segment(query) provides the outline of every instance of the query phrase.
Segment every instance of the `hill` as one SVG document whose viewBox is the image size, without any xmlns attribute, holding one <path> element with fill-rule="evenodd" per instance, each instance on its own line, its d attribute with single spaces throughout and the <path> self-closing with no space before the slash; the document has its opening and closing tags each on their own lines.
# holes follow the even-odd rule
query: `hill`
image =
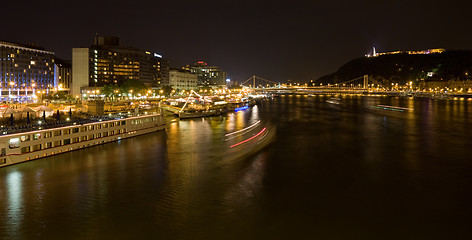
<svg viewBox="0 0 472 240">
<path fill-rule="evenodd" d="M 415 83 L 433 81 L 445 81 L 472 80 L 472 55 L 472 51 L 468 50 L 449 50 L 441 53 L 429 54 L 407 54 L 407 53 L 387 55 L 383 55 L 375 57 L 365 57 L 354 59 L 340 67 L 336 72 L 319 78 L 314 84 L 321 83 L 325 84 L 330 83 L 342 83 L 359 77 L 364 75 L 368 75 L 383 84 L 389 84 L 394 83 L 403 84 L 411 81 Z"/>
</svg>

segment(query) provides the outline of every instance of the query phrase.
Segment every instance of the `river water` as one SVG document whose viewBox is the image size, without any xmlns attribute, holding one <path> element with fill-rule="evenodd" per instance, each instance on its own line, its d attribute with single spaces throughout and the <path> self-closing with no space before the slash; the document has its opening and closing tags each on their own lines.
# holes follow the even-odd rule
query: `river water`
<svg viewBox="0 0 472 240">
<path fill-rule="evenodd" d="M 341 105 L 326 103 L 330 96 L 285 95 L 263 102 L 249 109 L 219 117 L 189 120 L 168 119 L 167 130 L 0 169 L 0 239 L 355 239 L 471 239 L 472 193 L 472 101 L 435 100 L 420 98 L 342 96 Z M 276 139 L 268 146 L 255 154 L 234 159 L 226 158 L 224 134 L 244 128 L 259 120 L 271 123 L 276 129 Z M 380 104 L 403 107 L 415 110 L 396 111 L 372 108 Z"/>
</svg>

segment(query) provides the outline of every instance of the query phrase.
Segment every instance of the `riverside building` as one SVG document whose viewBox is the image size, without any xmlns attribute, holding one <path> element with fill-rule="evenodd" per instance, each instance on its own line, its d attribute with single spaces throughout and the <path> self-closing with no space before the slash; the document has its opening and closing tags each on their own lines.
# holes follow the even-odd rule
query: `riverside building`
<svg viewBox="0 0 472 240">
<path fill-rule="evenodd" d="M 54 86 L 56 87 L 57 91 L 61 91 L 70 92 L 70 88 L 72 80 L 72 65 L 70 61 L 64 61 L 59 59 L 55 59 L 55 82 Z"/>
<path fill-rule="evenodd" d="M 73 48 L 72 55 L 72 79 L 71 94 L 75 96 L 81 94 L 81 88 L 93 87 L 91 88 L 101 87 L 111 84 L 121 85 L 129 80 L 136 80 L 142 82 L 148 87 L 158 87 L 164 84 L 168 83 L 168 63 L 164 60 L 160 54 L 135 48 L 122 46 L 119 38 L 106 36 L 96 36 L 94 43 L 90 48 Z"/>
<path fill-rule="evenodd" d="M 169 72 L 169 85 L 173 88 L 179 90 L 188 90 L 195 89 L 197 88 L 197 84 L 198 78 L 196 74 L 190 72 L 190 71 L 179 69 L 171 69 Z"/>
<path fill-rule="evenodd" d="M 1 101 L 25 101 L 32 100 L 35 96 L 36 90 L 49 92 L 49 90 L 55 87 L 55 53 L 34 45 L 30 45 L 3 41 L 0 41 L 0 97 Z"/>
<path fill-rule="evenodd" d="M 219 67 L 213 66 L 208 66 L 207 62 L 202 61 L 198 61 L 198 62 L 191 66 L 187 65 L 184 69 L 196 74 L 198 78 L 198 86 L 208 86 L 216 88 L 219 87 L 225 87 L 226 85 L 226 72 L 222 71 Z"/>
</svg>

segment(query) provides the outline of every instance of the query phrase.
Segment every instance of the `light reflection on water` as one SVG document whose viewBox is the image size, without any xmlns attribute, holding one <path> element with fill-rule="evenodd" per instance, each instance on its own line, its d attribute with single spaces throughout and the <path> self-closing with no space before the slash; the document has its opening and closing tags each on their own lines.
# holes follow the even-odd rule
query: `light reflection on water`
<svg viewBox="0 0 472 240">
<path fill-rule="evenodd" d="M 280 97 L 247 110 L 205 119 L 169 120 L 166 132 L 159 132 L 0 169 L 0 239 L 218 239 L 297 239 L 307 237 L 325 239 L 398 239 L 406 238 L 423 239 L 459 239 L 467 233 L 471 197 L 472 167 L 468 153 L 472 146 L 472 101 L 439 101 L 415 98 L 341 96 L 343 104 L 333 105 L 325 102 L 332 96 L 310 96 L 294 95 Z M 224 134 L 245 128 L 259 120 L 272 122 L 278 128 L 275 142 L 256 154 L 236 159 L 230 158 Z M 370 108 L 380 104 L 414 108 L 411 112 L 374 111 Z"/>
<path fill-rule="evenodd" d="M 14 232 L 18 231 L 24 215 L 22 206 L 23 202 L 22 195 L 22 173 L 18 171 L 15 171 L 8 174 L 6 178 L 7 180 L 7 194 L 8 198 L 7 213 L 7 219 L 9 220 L 6 222 L 9 228 L 10 226 Z"/>
</svg>

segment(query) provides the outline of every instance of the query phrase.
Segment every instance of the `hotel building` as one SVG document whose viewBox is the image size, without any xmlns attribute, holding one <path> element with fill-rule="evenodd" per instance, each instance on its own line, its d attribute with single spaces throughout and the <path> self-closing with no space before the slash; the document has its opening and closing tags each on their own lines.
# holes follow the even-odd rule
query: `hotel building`
<svg viewBox="0 0 472 240">
<path fill-rule="evenodd" d="M 129 80 L 136 80 L 142 82 L 148 87 L 158 87 L 168 82 L 168 65 L 167 61 L 163 60 L 160 54 L 155 53 L 130 47 L 125 47 L 121 45 L 119 38 L 106 36 L 107 37 L 97 36 L 93 45 L 88 48 L 73 48 L 72 55 L 72 79 L 71 94 L 75 96 L 81 94 L 81 88 L 92 87 L 101 87 L 111 84 L 121 85 Z"/>
<path fill-rule="evenodd" d="M 55 87 L 55 52 L 47 51 L 37 46 L 8 42 L 4 41 L 0 41 L 0 99 L 3 101 L 19 101 L 32 100 L 36 90 L 44 90 L 48 92 Z"/>
</svg>

